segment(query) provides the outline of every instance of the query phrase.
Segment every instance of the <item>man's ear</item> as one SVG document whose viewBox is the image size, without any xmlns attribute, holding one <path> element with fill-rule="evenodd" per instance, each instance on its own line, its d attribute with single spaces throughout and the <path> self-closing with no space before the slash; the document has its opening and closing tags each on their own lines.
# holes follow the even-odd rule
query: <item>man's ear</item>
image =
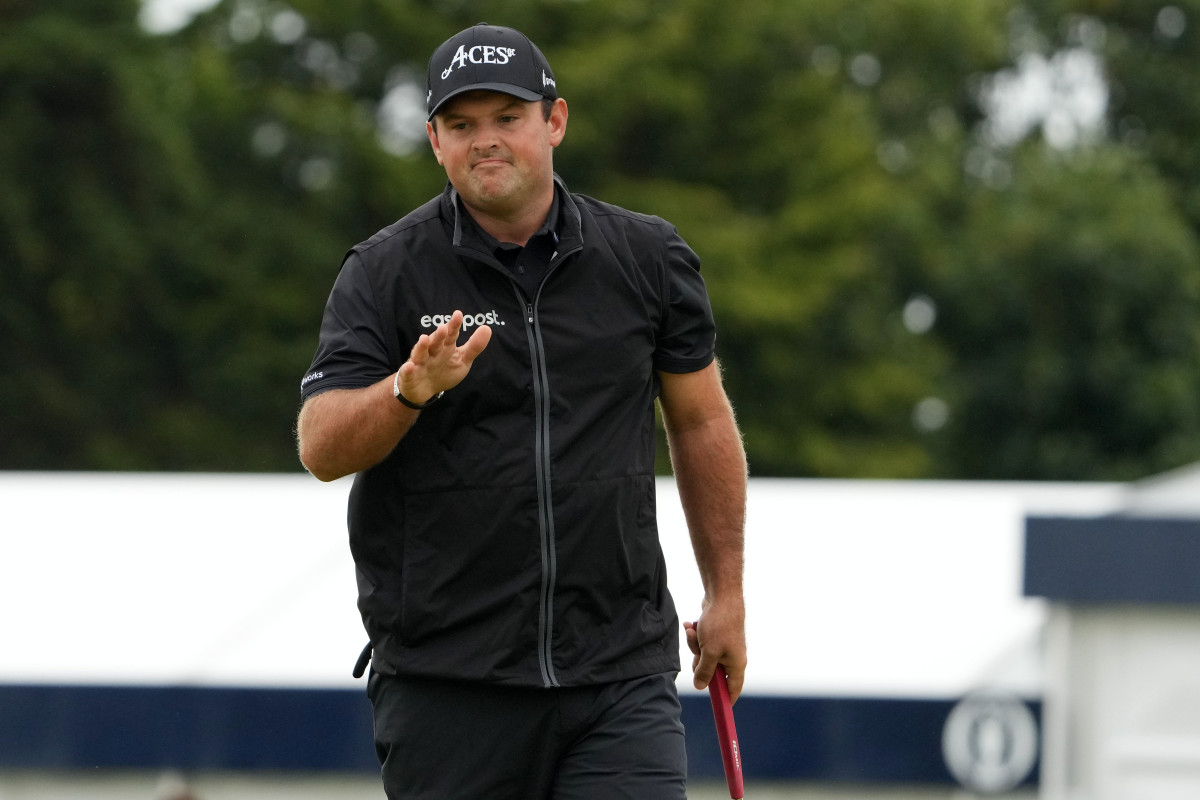
<svg viewBox="0 0 1200 800">
<path fill-rule="evenodd" d="M 426 126 L 427 134 L 433 151 L 439 164 L 442 165 L 443 161 L 436 129 L 431 121 L 427 121 Z"/>
<path fill-rule="evenodd" d="M 568 116 L 568 109 L 566 101 L 561 98 L 557 98 L 553 104 L 548 121 L 550 132 L 550 143 L 552 147 L 557 147 L 561 142 L 565 136 Z"/>
</svg>

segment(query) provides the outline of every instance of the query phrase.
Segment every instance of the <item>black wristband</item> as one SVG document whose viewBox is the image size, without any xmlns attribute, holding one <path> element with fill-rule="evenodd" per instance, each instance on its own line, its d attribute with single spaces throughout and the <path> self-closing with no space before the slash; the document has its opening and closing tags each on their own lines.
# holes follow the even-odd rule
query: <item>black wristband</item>
<svg viewBox="0 0 1200 800">
<path fill-rule="evenodd" d="M 441 398 L 444 392 L 440 392 L 423 403 L 419 404 L 413 403 L 405 398 L 402 394 L 396 393 L 395 397 L 401 404 L 411 409 L 420 410 L 427 408 L 433 404 Z"/>
<path fill-rule="evenodd" d="M 445 392 L 439 392 L 423 403 L 418 404 L 410 401 L 401 394 L 398 381 L 399 375 L 398 370 L 393 383 L 394 396 L 404 406 L 414 410 L 421 410 L 430 406 L 439 400 Z"/>
</svg>

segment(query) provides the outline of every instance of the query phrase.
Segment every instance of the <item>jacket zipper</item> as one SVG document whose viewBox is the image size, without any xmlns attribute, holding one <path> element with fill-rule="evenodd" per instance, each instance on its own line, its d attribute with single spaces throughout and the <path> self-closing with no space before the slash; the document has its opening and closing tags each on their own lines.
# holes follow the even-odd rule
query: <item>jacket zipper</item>
<svg viewBox="0 0 1200 800">
<path fill-rule="evenodd" d="M 546 688 L 559 686 L 553 664 L 553 645 L 554 595 L 557 572 L 554 521 L 552 509 L 549 409 L 549 385 L 543 343 L 535 312 L 535 302 L 528 302 L 519 288 L 514 285 L 518 300 L 526 310 L 526 330 L 532 359 L 535 412 L 535 459 L 541 554 L 541 575 L 538 632 L 538 658 L 543 684 Z"/>
<path fill-rule="evenodd" d="M 560 686 L 553 664 L 554 595 L 557 576 L 557 562 L 552 497 L 549 384 L 544 346 L 536 313 L 537 300 L 551 273 L 568 257 L 582 250 L 582 243 L 577 242 L 565 250 L 555 250 L 532 302 L 528 298 L 513 276 L 494 258 L 480 258 L 481 254 L 464 248 L 464 254 L 489 265 L 506 276 L 511 283 L 520 308 L 525 310 L 527 340 L 531 357 L 535 413 L 535 476 L 537 487 L 541 569 L 538 630 L 538 660 L 543 686 L 549 689 Z"/>
</svg>

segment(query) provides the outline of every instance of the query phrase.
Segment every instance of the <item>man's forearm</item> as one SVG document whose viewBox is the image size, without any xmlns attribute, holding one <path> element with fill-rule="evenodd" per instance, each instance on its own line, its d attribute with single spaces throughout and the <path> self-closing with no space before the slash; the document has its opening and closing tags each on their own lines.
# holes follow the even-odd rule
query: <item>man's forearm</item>
<svg viewBox="0 0 1200 800">
<path fill-rule="evenodd" d="M 458 385 L 467 375 L 474 361 L 486 348 L 491 338 L 491 327 L 479 325 L 463 345 L 456 344 L 465 318 L 460 310 L 456 310 L 448 321 L 439 325 L 432 334 L 422 334 L 412 348 L 409 357 L 396 373 L 372 386 L 351 390 L 331 390 L 310 398 L 302 407 L 297 424 L 298 446 L 302 463 L 317 478 L 328 481 L 374 466 L 388 456 L 415 421 L 420 412 L 399 402 L 395 392 L 415 403 L 426 403 L 433 397 Z"/>
<path fill-rule="evenodd" d="M 742 591 L 747 465 L 742 443 L 731 413 L 727 416 L 715 416 L 696 426 L 678 430 L 668 429 L 668 439 L 673 467 L 707 601 L 730 598 L 740 602 Z"/>
<path fill-rule="evenodd" d="M 706 687 L 719 664 L 727 671 L 730 696 L 736 701 L 743 688 L 747 662 L 743 584 L 745 514 L 747 471 L 745 455 L 732 412 L 722 392 L 713 391 L 717 398 L 698 405 L 709 410 L 694 416 L 683 414 L 673 423 L 663 407 L 677 484 L 704 590 L 700 620 L 684 623 L 688 646 L 693 654 L 693 684 L 698 690 Z"/>
<path fill-rule="evenodd" d="M 297 424 L 297 434 L 300 459 L 306 468 L 320 480 L 329 481 L 374 466 L 388 455 L 412 425 L 419 413 L 403 406 L 394 396 L 391 377 L 366 388 L 345 390 L 334 389 L 310 398 L 301 409 Z"/>
</svg>

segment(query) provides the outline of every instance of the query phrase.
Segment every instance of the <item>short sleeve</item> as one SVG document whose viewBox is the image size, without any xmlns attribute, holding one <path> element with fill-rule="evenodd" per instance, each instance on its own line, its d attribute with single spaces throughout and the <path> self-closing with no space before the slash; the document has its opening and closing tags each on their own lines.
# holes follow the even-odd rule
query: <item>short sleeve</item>
<svg viewBox="0 0 1200 800">
<path fill-rule="evenodd" d="M 700 370 L 712 363 L 715 353 L 715 322 L 705 284 L 700 272 L 700 259 L 673 227 L 667 241 L 664 309 L 663 318 L 655 351 L 654 364 L 656 370 L 681 374 Z"/>
<path fill-rule="evenodd" d="M 336 388 L 359 388 L 375 384 L 392 373 L 395 359 L 385 333 L 389 328 L 382 318 L 370 277 L 358 253 L 351 252 L 344 262 L 325 306 L 320 331 L 318 347 L 310 368 L 301 383 L 301 399 L 306 400 L 317 393 Z"/>
</svg>

